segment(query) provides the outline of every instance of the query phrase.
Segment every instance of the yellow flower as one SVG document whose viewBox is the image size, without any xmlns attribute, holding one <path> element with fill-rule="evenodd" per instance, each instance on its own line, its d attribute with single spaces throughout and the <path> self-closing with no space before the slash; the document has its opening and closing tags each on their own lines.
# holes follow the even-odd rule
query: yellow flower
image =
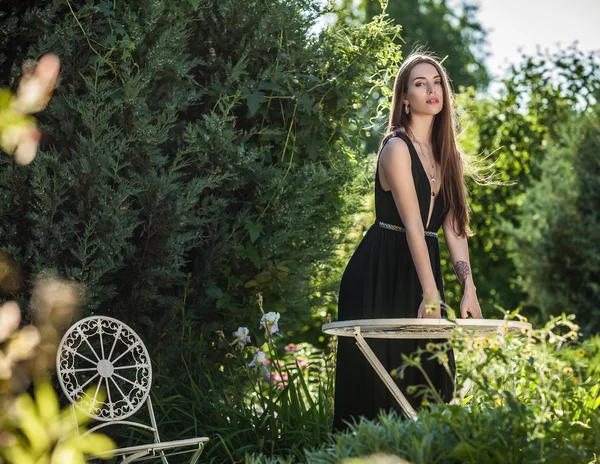
<svg viewBox="0 0 600 464">
<path fill-rule="evenodd" d="M 586 354 L 585 350 L 581 349 L 580 348 L 577 352 L 577 356 L 580 357 L 580 358 L 585 356 Z"/>
<path fill-rule="evenodd" d="M 524 352 L 525 355 L 529 357 L 530 355 L 531 357 L 532 351 L 530 347 L 526 347 L 525 351 Z"/>
<path fill-rule="evenodd" d="M 424 400 L 421 402 L 421 406 L 423 407 L 427 407 L 431 405 L 430 404 L 428 401 Z"/>
<path fill-rule="evenodd" d="M 504 404 L 504 400 L 501 398 L 496 398 L 495 400 L 495 404 L 498 406 L 502 406 Z"/>
<path fill-rule="evenodd" d="M 497 350 L 499 347 L 498 343 L 495 342 L 491 344 L 490 347 L 493 350 Z"/>
</svg>

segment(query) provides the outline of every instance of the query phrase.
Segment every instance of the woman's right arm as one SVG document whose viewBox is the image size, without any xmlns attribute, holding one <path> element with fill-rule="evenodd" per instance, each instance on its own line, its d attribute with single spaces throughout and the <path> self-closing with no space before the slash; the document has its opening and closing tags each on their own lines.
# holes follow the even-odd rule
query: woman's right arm
<svg viewBox="0 0 600 464">
<path fill-rule="evenodd" d="M 436 305 L 436 314 L 432 317 L 440 317 L 438 308 L 439 294 L 434 277 L 424 233 L 418 199 L 414 184 L 411 167 L 412 163 L 408 147 L 405 141 L 399 138 L 391 138 L 381 151 L 379 160 L 380 172 L 380 178 L 386 189 L 390 189 L 403 224 L 406 230 L 407 240 L 411 255 L 422 287 L 424 300 L 428 303 Z"/>
</svg>

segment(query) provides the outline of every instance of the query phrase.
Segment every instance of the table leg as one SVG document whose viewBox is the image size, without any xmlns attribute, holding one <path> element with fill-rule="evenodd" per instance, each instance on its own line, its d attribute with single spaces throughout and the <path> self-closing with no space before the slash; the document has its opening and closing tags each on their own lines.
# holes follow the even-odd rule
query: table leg
<svg viewBox="0 0 600 464">
<path fill-rule="evenodd" d="M 356 326 L 353 333 L 358 347 L 382 380 L 388 389 L 400 405 L 402 409 L 408 417 L 416 421 L 417 419 L 417 414 L 401 391 L 398 386 L 376 356 L 375 354 L 360 333 L 360 327 Z"/>
</svg>

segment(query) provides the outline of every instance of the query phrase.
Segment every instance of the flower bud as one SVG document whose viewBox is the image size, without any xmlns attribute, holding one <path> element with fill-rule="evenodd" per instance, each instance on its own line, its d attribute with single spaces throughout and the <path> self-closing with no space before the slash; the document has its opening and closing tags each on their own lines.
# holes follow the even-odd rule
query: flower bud
<svg viewBox="0 0 600 464">
<path fill-rule="evenodd" d="M 21 319 L 21 312 L 17 303 L 13 301 L 10 301 L 0 306 L 0 342 L 2 342 L 10 337 L 19 326 Z"/>
</svg>

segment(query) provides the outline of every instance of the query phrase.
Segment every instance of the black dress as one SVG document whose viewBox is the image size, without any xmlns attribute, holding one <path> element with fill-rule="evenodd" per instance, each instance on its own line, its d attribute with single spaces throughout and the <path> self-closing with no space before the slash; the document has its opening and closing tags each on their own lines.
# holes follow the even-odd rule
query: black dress
<svg viewBox="0 0 600 464">
<path fill-rule="evenodd" d="M 393 318 L 416 318 L 422 298 L 422 288 L 410 253 L 406 233 L 379 226 L 380 222 L 396 226 L 403 226 L 391 192 L 382 190 L 377 166 L 375 184 L 375 199 L 376 221 L 366 234 L 347 265 L 341 281 L 338 309 L 338 320 Z M 344 420 L 349 422 L 362 416 L 373 420 L 380 410 L 401 410 L 397 402 L 360 351 L 352 337 L 339 337 L 336 372 L 335 406 L 334 429 L 341 430 L 345 429 Z M 412 172 L 424 228 L 426 232 L 425 238 L 435 279 L 441 298 L 445 302 L 438 239 L 432 235 L 442 227 L 446 212 L 443 196 L 440 191 L 436 196 L 429 225 L 426 227 L 429 211 L 431 192 L 430 182 L 412 143 L 402 132 L 396 132 L 384 140 L 383 147 L 391 137 L 400 137 L 407 143 L 412 161 Z M 381 362 L 389 371 L 400 366 L 402 362 L 401 353 L 410 354 L 431 340 L 398 340 L 366 339 Z M 453 352 L 448 352 L 449 362 L 452 378 L 436 360 L 431 361 L 421 360 L 423 367 L 446 403 L 452 398 L 454 387 L 455 362 Z M 416 368 L 410 368 L 405 373 L 404 379 L 395 380 L 415 410 L 421 406 L 421 399 L 406 392 L 406 385 L 426 385 L 426 380 Z M 446 317 L 446 312 L 442 308 L 442 317 Z"/>
</svg>

